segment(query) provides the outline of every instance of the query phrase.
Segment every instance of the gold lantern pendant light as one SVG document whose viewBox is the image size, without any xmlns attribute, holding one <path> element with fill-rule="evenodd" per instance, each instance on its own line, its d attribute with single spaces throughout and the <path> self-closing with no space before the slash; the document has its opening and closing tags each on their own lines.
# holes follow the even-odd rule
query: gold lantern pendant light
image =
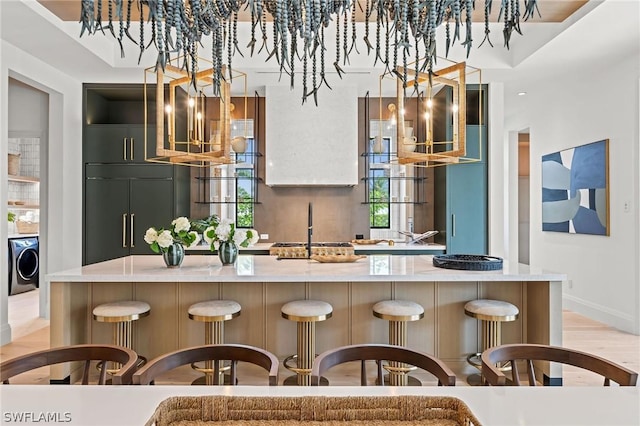
<svg viewBox="0 0 640 426">
<path fill-rule="evenodd" d="M 199 167 L 236 163 L 231 148 L 231 131 L 232 109 L 231 96 L 232 84 L 244 81 L 244 115 L 246 128 L 247 106 L 247 75 L 239 70 L 230 71 L 226 66 L 222 67 L 223 80 L 219 82 L 219 94 L 215 94 L 217 86 L 214 82 L 214 70 L 213 65 L 198 57 L 198 63 L 208 63 L 205 70 L 189 70 L 179 64 L 183 58 L 168 59 L 164 68 L 152 67 L 145 70 L 144 92 L 145 96 L 145 129 L 152 129 L 154 124 L 151 118 L 155 113 L 155 135 L 150 135 L 145 130 L 145 161 Z"/>
</svg>

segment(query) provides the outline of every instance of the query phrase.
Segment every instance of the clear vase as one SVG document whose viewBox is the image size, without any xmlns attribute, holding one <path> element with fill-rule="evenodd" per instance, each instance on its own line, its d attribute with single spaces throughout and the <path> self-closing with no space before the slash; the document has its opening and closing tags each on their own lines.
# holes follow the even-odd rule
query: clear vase
<svg viewBox="0 0 640 426">
<path fill-rule="evenodd" d="M 163 258 L 165 263 L 168 268 L 175 268 L 180 267 L 185 255 L 185 253 L 183 245 L 179 243 L 174 243 L 168 247 L 166 252 L 163 252 Z"/>
<path fill-rule="evenodd" d="M 238 254 L 238 249 L 237 245 L 233 242 L 220 242 L 218 249 L 218 255 L 222 264 L 225 265 L 230 265 L 234 264 L 237 258 Z"/>
</svg>

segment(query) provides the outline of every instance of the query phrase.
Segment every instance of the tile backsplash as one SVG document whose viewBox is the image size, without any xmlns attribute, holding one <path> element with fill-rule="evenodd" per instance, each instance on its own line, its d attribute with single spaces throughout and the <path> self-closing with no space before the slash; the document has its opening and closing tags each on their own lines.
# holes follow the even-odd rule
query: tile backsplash
<svg viewBox="0 0 640 426">
<path fill-rule="evenodd" d="M 40 138 L 8 138 L 8 152 L 12 154 L 20 154 L 20 159 L 19 176 L 40 178 Z M 12 201 L 16 200 L 23 201 L 28 205 L 39 205 L 39 183 L 8 181 L 8 200 Z"/>
</svg>

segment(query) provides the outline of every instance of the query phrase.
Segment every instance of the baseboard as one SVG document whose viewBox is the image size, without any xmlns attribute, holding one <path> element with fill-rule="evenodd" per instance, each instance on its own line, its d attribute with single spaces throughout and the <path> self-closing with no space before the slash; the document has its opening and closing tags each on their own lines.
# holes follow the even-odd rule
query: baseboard
<svg viewBox="0 0 640 426">
<path fill-rule="evenodd" d="M 2 324 L 0 327 L 0 346 L 7 344 L 11 342 L 12 334 L 10 325 L 7 322 L 6 324 Z"/>
<path fill-rule="evenodd" d="M 563 308 L 570 310 L 620 330 L 640 336 L 640 320 L 631 315 L 579 298 L 567 294 L 563 294 Z"/>
</svg>

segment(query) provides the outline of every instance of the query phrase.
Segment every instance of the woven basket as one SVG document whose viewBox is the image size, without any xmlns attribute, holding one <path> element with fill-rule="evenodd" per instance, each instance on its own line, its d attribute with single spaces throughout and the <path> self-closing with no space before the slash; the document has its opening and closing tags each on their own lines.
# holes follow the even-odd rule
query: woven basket
<svg viewBox="0 0 640 426">
<path fill-rule="evenodd" d="M 38 233 L 39 229 L 39 223 L 35 222 L 28 222 L 17 220 L 15 223 L 17 230 L 19 234 L 31 234 Z"/>
<path fill-rule="evenodd" d="M 9 153 L 8 156 L 8 174 L 11 175 L 19 175 L 20 165 L 20 154 L 13 154 Z"/>
<path fill-rule="evenodd" d="M 433 265 L 437 267 L 448 269 L 481 271 L 498 270 L 502 269 L 504 259 L 497 257 L 482 255 L 456 254 L 451 254 L 449 255 L 437 255 L 433 257 Z"/>
<path fill-rule="evenodd" d="M 454 397 L 423 396 L 343 397 L 317 396 L 285 397 L 182 396 L 184 397 L 171 397 L 161 402 L 145 426 L 200 426 L 220 424 L 228 425 L 263 426 L 271 425 L 302 426 L 316 425 L 321 426 L 411 426 L 415 425 L 448 426 L 481 426 L 481 424 L 463 401 Z"/>
</svg>

